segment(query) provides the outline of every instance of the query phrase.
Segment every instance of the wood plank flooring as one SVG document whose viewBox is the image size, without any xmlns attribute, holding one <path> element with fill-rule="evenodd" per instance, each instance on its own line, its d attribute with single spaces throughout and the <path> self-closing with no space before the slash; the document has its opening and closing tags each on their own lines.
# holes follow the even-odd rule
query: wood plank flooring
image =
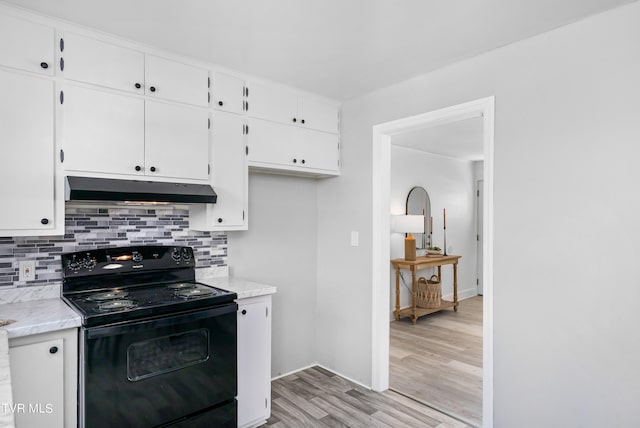
<svg viewBox="0 0 640 428">
<path fill-rule="evenodd" d="M 481 426 L 482 412 L 482 296 L 461 301 L 457 312 L 446 310 L 419 318 L 415 326 L 407 317 L 390 323 L 390 388 L 464 421 L 473 426 Z"/>
<path fill-rule="evenodd" d="M 272 382 L 272 415 L 265 426 L 277 428 L 324 427 L 354 427 L 358 428 L 381 427 L 415 428 L 420 427 L 431 428 L 465 428 L 467 425 L 402 395 L 389 390 L 382 393 L 373 392 L 320 367 L 316 366 L 279 379 Z"/>
</svg>

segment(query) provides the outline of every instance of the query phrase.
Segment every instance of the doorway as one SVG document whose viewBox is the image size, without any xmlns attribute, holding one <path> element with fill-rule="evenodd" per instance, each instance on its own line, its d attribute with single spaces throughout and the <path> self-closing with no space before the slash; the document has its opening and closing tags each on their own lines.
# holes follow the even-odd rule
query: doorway
<svg viewBox="0 0 640 428">
<path fill-rule="evenodd" d="M 493 161 L 494 97 L 490 97 L 374 126 L 373 131 L 373 171 L 378 172 L 373 175 L 373 227 L 372 234 L 373 248 L 372 315 L 372 388 L 377 391 L 383 391 L 389 388 L 389 317 L 388 306 L 390 298 L 390 211 L 390 192 L 391 138 L 404 133 L 476 117 L 482 117 L 483 125 L 484 178 L 483 234 L 484 238 L 483 245 L 483 321 L 482 376 L 484 380 L 482 390 L 482 424 L 486 427 L 493 426 L 493 334 L 492 290 L 493 220 Z"/>
</svg>

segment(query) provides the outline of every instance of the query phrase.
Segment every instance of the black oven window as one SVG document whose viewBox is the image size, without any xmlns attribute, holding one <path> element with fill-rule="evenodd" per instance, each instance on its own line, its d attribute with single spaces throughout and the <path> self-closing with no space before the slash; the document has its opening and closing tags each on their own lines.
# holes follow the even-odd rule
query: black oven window
<svg viewBox="0 0 640 428">
<path fill-rule="evenodd" d="M 127 348 L 127 376 L 130 381 L 137 381 L 204 362 L 209 359 L 209 333 L 207 329 L 200 329 L 134 343 Z"/>
</svg>

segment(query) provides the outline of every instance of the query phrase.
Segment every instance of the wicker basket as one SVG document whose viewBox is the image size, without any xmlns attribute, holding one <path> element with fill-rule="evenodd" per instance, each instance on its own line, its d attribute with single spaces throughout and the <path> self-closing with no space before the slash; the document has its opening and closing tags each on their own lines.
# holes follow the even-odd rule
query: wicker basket
<svg viewBox="0 0 640 428">
<path fill-rule="evenodd" d="M 437 275 L 432 275 L 429 280 L 423 277 L 419 278 L 417 285 L 417 295 L 416 306 L 424 308 L 439 308 L 441 305 L 441 285 Z"/>
</svg>

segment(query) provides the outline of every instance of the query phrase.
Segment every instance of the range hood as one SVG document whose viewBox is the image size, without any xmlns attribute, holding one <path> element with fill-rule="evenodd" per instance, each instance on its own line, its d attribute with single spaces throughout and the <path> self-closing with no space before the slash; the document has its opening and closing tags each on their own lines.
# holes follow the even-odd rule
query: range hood
<svg viewBox="0 0 640 428">
<path fill-rule="evenodd" d="M 106 201 L 139 203 L 216 203 L 217 196 L 211 185 L 156 182 L 146 181 L 67 176 L 65 186 L 65 200 L 70 201 Z"/>
</svg>

